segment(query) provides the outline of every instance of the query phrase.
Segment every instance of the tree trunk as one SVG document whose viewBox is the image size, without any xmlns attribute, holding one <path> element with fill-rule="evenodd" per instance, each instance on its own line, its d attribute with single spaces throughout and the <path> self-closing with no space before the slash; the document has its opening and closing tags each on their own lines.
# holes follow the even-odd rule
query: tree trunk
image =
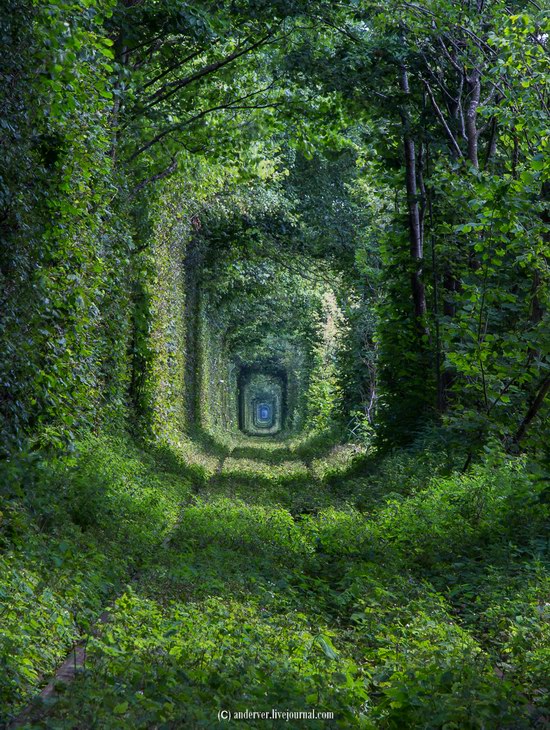
<svg viewBox="0 0 550 730">
<path fill-rule="evenodd" d="M 411 284 L 416 319 L 422 319 L 426 313 L 425 287 L 422 281 L 423 237 L 420 210 L 418 200 L 415 142 L 411 134 L 409 114 L 407 108 L 403 106 L 401 113 L 403 128 L 404 153 L 409 224 L 410 253 L 414 264 L 414 269 L 411 275 Z M 405 95 L 410 94 L 407 71 L 403 66 L 401 72 L 401 88 Z"/>
<path fill-rule="evenodd" d="M 470 75 L 466 78 L 469 95 L 469 101 L 467 110 L 465 123 L 468 147 L 468 158 L 473 166 L 477 169 L 479 168 L 478 151 L 478 143 L 479 133 L 477 129 L 477 113 L 480 100 L 481 84 L 480 73 L 478 69 L 474 69 Z"/>
<path fill-rule="evenodd" d="M 544 402 L 546 396 L 550 389 L 550 375 L 547 375 L 541 384 L 532 401 L 526 414 L 513 438 L 513 443 L 518 444 L 523 438 L 529 426 L 538 413 Z"/>
</svg>

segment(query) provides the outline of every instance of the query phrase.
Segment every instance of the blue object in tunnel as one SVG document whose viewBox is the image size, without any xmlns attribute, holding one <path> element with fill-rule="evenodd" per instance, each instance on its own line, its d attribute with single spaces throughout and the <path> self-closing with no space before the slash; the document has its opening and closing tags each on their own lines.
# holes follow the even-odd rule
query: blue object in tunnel
<svg viewBox="0 0 550 730">
<path fill-rule="evenodd" d="M 239 412 L 239 427 L 246 435 L 271 436 L 280 432 L 283 426 L 283 421 L 286 393 L 286 376 L 284 372 L 279 373 L 265 372 L 259 369 L 243 369 L 239 375 L 238 384 Z"/>
<path fill-rule="evenodd" d="M 272 408 L 270 404 L 264 403 L 259 403 L 257 406 L 257 421 L 267 422 L 272 420 Z"/>
</svg>

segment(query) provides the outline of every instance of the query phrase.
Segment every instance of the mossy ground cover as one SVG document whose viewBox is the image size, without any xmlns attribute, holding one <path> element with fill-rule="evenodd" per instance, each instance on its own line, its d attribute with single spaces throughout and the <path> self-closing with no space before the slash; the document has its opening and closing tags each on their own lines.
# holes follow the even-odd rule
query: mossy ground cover
<svg viewBox="0 0 550 730">
<path fill-rule="evenodd" d="M 115 459 L 122 471 L 108 477 L 109 488 L 102 487 L 99 511 L 86 526 L 79 525 L 71 498 L 54 502 L 55 513 L 67 516 L 62 528 L 20 526 L 30 538 L 7 554 L 19 582 L 28 574 L 29 600 L 24 595 L 2 620 L 25 625 L 24 647 L 4 643 L 3 660 L 11 673 L 9 692 L 15 708 L 62 657 L 79 629 L 85 632 L 110 594 L 118 593 L 108 622 L 90 639 L 86 668 L 45 707 L 38 707 L 29 728 L 145 728 L 212 727 L 218 724 L 218 710 L 317 710 L 335 713 L 325 726 L 377 728 L 529 728 L 545 722 L 550 710 L 546 678 L 550 676 L 547 547 L 543 538 L 548 511 L 542 500 L 542 484 L 529 477 L 522 461 L 495 457 L 464 475 L 452 471 L 443 456 L 401 451 L 381 458 L 350 453 L 346 462 L 340 448 L 310 453 L 306 463 L 289 445 L 260 444 L 236 445 L 215 471 L 177 470 L 177 463 L 124 446 L 123 453 L 97 444 L 83 461 L 96 466 L 74 468 L 81 486 L 105 482 L 104 465 Z M 39 575 L 51 574 L 54 588 L 38 587 L 35 566 L 61 537 L 70 546 L 51 553 L 66 556 Z M 279 727 L 283 721 L 248 720 L 246 727 Z M 139 579 L 123 587 L 131 566 L 140 564 Z M 158 549 L 159 541 L 172 530 L 168 548 Z M 324 478 L 311 468 L 313 463 L 325 463 Z M 286 727 L 306 727 L 306 720 L 290 720 Z M 125 517 L 126 531 L 108 525 Z"/>
</svg>

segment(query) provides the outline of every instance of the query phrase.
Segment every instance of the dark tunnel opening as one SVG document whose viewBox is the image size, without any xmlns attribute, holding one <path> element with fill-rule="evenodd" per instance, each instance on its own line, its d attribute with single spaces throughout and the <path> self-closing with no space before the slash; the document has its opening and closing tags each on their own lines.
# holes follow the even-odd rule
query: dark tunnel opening
<svg viewBox="0 0 550 730">
<path fill-rule="evenodd" d="M 248 436 L 274 436 L 284 430 L 287 422 L 288 409 L 287 394 L 288 377 L 285 369 L 275 365 L 267 364 L 241 365 L 237 380 L 238 394 L 238 419 L 239 429 Z"/>
</svg>

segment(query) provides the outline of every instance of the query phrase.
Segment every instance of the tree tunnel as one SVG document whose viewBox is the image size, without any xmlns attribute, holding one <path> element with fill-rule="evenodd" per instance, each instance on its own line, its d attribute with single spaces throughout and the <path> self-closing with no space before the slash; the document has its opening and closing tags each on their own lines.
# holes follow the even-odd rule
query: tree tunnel
<svg viewBox="0 0 550 730">
<path fill-rule="evenodd" d="M 257 365 L 242 367 L 238 379 L 238 421 L 240 430 L 247 435 L 256 436 L 271 436 L 279 434 L 285 427 L 287 408 L 287 374 L 285 369 Z"/>
<path fill-rule="evenodd" d="M 187 339 L 188 357 L 200 363 L 200 373 L 195 381 L 189 378 L 187 390 L 192 391 L 196 386 L 196 425 L 221 443 L 233 438 L 292 438 L 305 429 L 329 426 L 336 407 L 337 392 L 320 385 L 333 377 L 335 344 L 338 335 L 334 307 L 338 308 L 329 277 L 323 274 L 322 265 L 309 258 L 307 267 L 312 276 L 306 277 L 301 272 L 290 270 L 265 246 L 252 246 L 240 228 L 230 228 L 225 217 L 210 215 L 208 235 L 203 234 L 204 258 L 196 316 L 197 336 Z M 226 246 L 227 237 L 240 242 L 238 252 Z M 317 423 L 321 413 L 325 421 Z"/>
<path fill-rule="evenodd" d="M 306 728 L 305 715 L 339 728 L 550 728 L 550 622 L 549 478 L 550 472 L 550 161 L 548 137 L 550 102 L 548 6 L 543 0 L 379 0 L 220 0 L 211 3 L 176 0 L 2 0 L 0 15 L 0 728 L 160 728 L 229 726 Z"/>
</svg>

